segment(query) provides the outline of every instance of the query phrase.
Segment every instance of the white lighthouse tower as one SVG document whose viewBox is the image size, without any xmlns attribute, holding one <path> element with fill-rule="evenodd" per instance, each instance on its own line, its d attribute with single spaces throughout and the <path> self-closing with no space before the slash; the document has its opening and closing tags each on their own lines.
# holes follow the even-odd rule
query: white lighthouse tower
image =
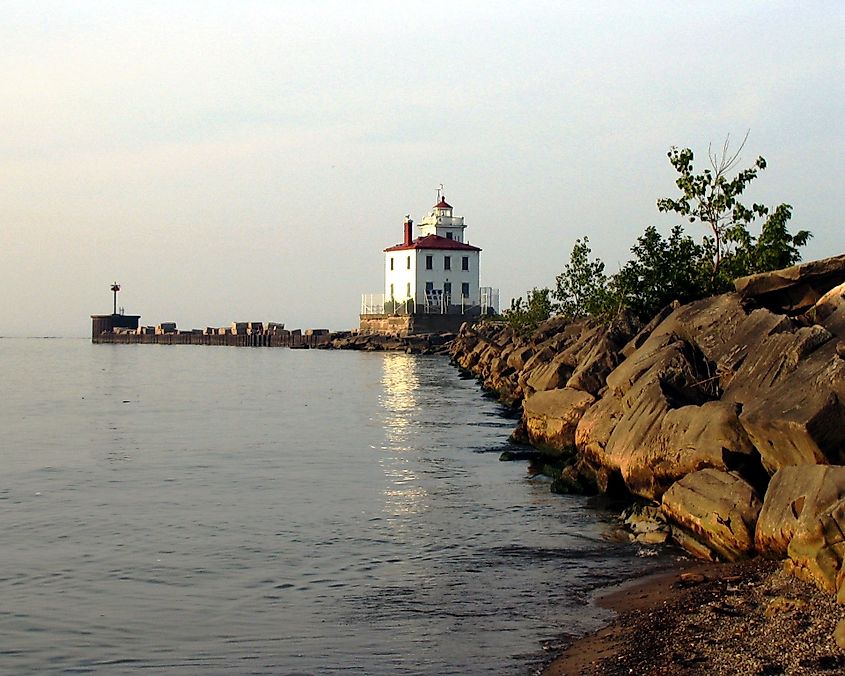
<svg viewBox="0 0 845 676">
<path fill-rule="evenodd" d="M 498 291 L 480 286 L 480 248 L 466 242 L 464 218 L 455 216 L 452 207 L 442 194 L 442 186 L 437 192 L 437 202 L 418 226 L 419 235 L 414 239 L 412 220 L 407 215 L 403 223 L 403 242 L 384 249 L 384 295 L 378 299 L 375 294 L 365 295 L 362 300 L 361 321 L 362 330 L 376 330 L 378 317 L 416 317 L 428 315 L 441 315 L 439 322 L 444 327 L 430 330 L 449 330 L 467 319 L 498 311 Z M 397 331 L 403 333 L 413 332 L 414 321 L 408 321 L 408 329 Z M 425 325 L 436 323 L 432 316 Z"/>
</svg>

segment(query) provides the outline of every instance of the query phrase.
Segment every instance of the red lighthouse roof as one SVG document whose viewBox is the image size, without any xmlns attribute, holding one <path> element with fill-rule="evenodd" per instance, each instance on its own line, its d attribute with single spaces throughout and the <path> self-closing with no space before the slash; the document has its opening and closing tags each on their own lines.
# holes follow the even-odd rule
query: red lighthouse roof
<svg viewBox="0 0 845 676">
<path fill-rule="evenodd" d="M 449 209 L 453 208 L 452 206 L 448 204 L 445 200 L 445 198 L 441 198 L 439 202 L 433 207 L 436 208 L 445 208 Z"/>
<path fill-rule="evenodd" d="M 461 250 L 464 251 L 481 251 L 480 248 L 451 239 L 432 234 L 415 239 L 409 244 L 400 244 L 385 249 L 384 252 L 419 249 Z"/>
</svg>

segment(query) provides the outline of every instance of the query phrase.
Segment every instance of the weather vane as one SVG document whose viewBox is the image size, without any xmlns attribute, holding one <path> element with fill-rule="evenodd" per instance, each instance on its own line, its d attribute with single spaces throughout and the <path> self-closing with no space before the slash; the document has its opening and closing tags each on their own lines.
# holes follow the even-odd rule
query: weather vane
<svg viewBox="0 0 845 676">
<path fill-rule="evenodd" d="M 442 194 L 444 189 L 444 184 L 440 183 L 438 188 L 437 189 L 437 200 L 438 204 L 440 202 L 442 198 Z"/>
</svg>

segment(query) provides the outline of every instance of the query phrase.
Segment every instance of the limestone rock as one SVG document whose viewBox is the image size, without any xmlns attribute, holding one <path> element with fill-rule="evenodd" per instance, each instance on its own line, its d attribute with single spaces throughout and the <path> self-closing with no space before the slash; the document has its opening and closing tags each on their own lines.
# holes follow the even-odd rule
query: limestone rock
<svg viewBox="0 0 845 676">
<path fill-rule="evenodd" d="M 839 338 L 845 338 L 845 282 L 831 290 L 823 296 L 808 314 L 810 319 L 815 322 L 821 323 L 826 329 Z"/>
<path fill-rule="evenodd" d="M 753 298 L 763 306 L 786 312 L 796 312 L 811 307 L 831 288 L 845 282 L 845 254 L 835 257 L 803 263 L 787 268 L 740 278 L 735 281 L 735 288 L 743 298 Z"/>
<path fill-rule="evenodd" d="M 845 281 L 827 291 L 815 304 L 811 310 L 807 313 L 814 322 L 823 322 L 836 312 L 845 306 Z"/>
<path fill-rule="evenodd" d="M 517 371 L 521 370 L 525 365 L 526 361 L 533 355 L 534 351 L 533 347 L 529 345 L 514 348 L 507 356 L 507 364 L 509 366 Z"/>
<path fill-rule="evenodd" d="M 677 528 L 699 546 L 689 548 L 696 556 L 701 556 L 702 550 L 710 554 L 701 558 L 734 561 L 751 555 L 754 550 L 754 530 L 761 503 L 753 488 L 738 475 L 711 469 L 705 469 L 688 475 L 673 485 L 663 496 L 661 509 L 673 526 L 673 537 Z M 682 537 L 679 542 L 689 544 L 688 540 Z"/>
<path fill-rule="evenodd" d="M 607 377 L 619 364 L 623 360 L 622 349 L 640 329 L 641 323 L 631 312 L 623 312 L 618 314 L 606 325 L 599 324 L 586 326 L 577 340 L 571 343 L 561 354 L 564 361 L 572 366 L 572 374 L 565 386 L 583 390 L 597 396 L 605 387 Z"/>
<path fill-rule="evenodd" d="M 630 492 L 642 497 L 659 500 L 667 487 L 690 472 L 709 467 L 725 470 L 738 468 L 745 463 L 743 457 L 756 464 L 756 451 L 738 419 L 736 405 L 708 399 L 718 394 L 707 374 L 713 370 L 693 347 L 673 335 L 661 335 L 650 339 L 636 352 L 611 373 L 607 380 L 609 392 L 583 416 L 576 433 L 576 443 L 580 452 L 594 464 L 619 470 Z"/>
<path fill-rule="evenodd" d="M 667 411 L 662 419 L 650 446 L 640 450 L 641 461 L 651 472 L 657 485 L 668 485 L 686 474 L 707 467 L 725 470 L 742 469 L 757 462 L 756 450 L 738 419 L 736 405 L 720 401 L 709 401 L 699 406 L 691 405 Z"/>
<path fill-rule="evenodd" d="M 566 330 L 572 321 L 560 316 L 554 316 L 542 322 L 541 322 L 532 336 L 532 340 L 537 344 L 541 343 L 558 334 Z"/>
<path fill-rule="evenodd" d="M 763 613 L 765 617 L 770 619 L 782 614 L 791 613 L 796 611 L 805 609 L 808 603 L 804 600 L 799 598 L 791 598 L 783 596 L 776 596 L 767 603 Z"/>
<path fill-rule="evenodd" d="M 653 369 L 659 369 L 679 341 L 687 345 L 688 361 L 700 392 L 741 407 L 740 420 L 770 474 L 788 464 L 830 462 L 837 463 L 845 460 L 845 361 L 836 357 L 835 348 L 837 310 L 821 325 L 806 326 L 787 317 L 765 309 L 745 310 L 738 294 L 725 294 L 680 307 L 665 319 L 636 350 L 606 378 L 611 397 L 622 397 Z M 693 383 L 688 383 L 682 393 L 689 403 Z"/>
<path fill-rule="evenodd" d="M 817 518 L 803 522 L 788 545 L 789 559 L 786 563 L 786 569 L 797 577 L 813 582 L 823 590 L 837 594 L 837 601 L 841 603 L 845 602 L 845 594 L 843 562 L 845 557 L 845 498 L 836 502 L 820 513 Z"/>
<path fill-rule="evenodd" d="M 634 335 L 621 351 L 622 356 L 626 358 L 642 346 L 653 332 L 676 308 L 674 305 L 668 305 L 663 308 L 644 326 Z"/>
<path fill-rule="evenodd" d="M 568 388 L 561 388 L 536 393 L 526 398 L 523 404 L 525 427 L 530 443 L 540 448 L 561 452 L 571 449 L 575 443 L 575 432 L 577 425 L 584 413 L 596 399 L 588 393 Z"/>
<path fill-rule="evenodd" d="M 575 438 L 575 444 L 582 457 L 596 467 L 607 467 L 618 471 L 621 467 L 606 451 L 611 435 L 624 414 L 622 399 L 615 397 L 606 396 L 601 398 L 585 412 L 576 429 Z"/>
<path fill-rule="evenodd" d="M 841 650 L 845 651 L 845 619 L 841 619 L 837 624 L 834 630 L 833 637 L 835 643 Z"/>
<path fill-rule="evenodd" d="M 679 579 L 681 586 L 687 587 L 701 584 L 707 581 L 707 578 L 704 574 L 695 572 L 685 572 L 680 574 Z"/>
<path fill-rule="evenodd" d="M 624 481 L 625 488 L 639 496 L 658 501 L 669 486 L 689 473 L 708 468 L 737 472 L 756 486 L 765 484 L 764 475 L 794 464 L 845 464 L 845 348 L 836 347 L 845 340 L 845 255 L 737 282 L 738 292 L 667 307 L 644 328 L 622 317 L 606 326 L 595 320 L 568 321 L 558 316 L 542 323 L 531 336 L 518 336 L 500 321 L 464 326 L 449 348 L 455 363 L 478 378 L 503 401 L 515 406 L 525 397 L 522 438 L 560 449 L 574 441 L 579 454 L 573 466 L 600 487 Z M 547 399 L 560 409 L 542 408 L 542 392 L 558 392 Z M 782 539 L 772 550 L 781 553 L 787 545 Z M 583 391 L 594 399 L 580 398 Z"/>
<path fill-rule="evenodd" d="M 827 347 L 800 361 L 791 375 L 767 387 L 765 382 L 760 383 L 757 396 L 749 399 L 740 417 L 742 423 L 761 455 L 763 463 L 771 474 L 784 466 L 798 464 L 842 463 L 845 459 L 845 362 L 836 357 L 833 344 L 828 343 Z"/>
<path fill-rule="evenodd" d="M 566 363 L 561 355 L 557 355 L 550 361 L 535 368 L 525 382 L 525 391 L 529 395 L 535 392 L 563 388 L 572 373 L 572 368 Z"/>
<path fill-rule="evenodd" d="M 643 544 L 649 545 L 666 543 L 670 534 L 670 529 L 665 517 L 659 507 L 650 505 L 640 505 L 636 504 L 623 512 L 622 516 L 624 525 L 629 529 L 629 538 L 633 541 Z"/>
<path fill-rule="evenodd" d="M 571 375 L 566 383 L 567 387 L 578 389 L 597 395 L 605 386 L 607 377 L 618 364 L 620 360 L 619 347 L 611 338 L 606 335 L 599 334 L 593 336 L 591 341 L 576 352 L 570 349 L 564 355 L 564 359 L 571 354 L 576 367 L 570 371 Z"/>
<path fill-rule="evenodd" d="M 757 551 L 764 556 L 771 558 L 782 558 L 786 556 L 790 542 L 798 530 L 807 530 L 810 523 L 816 521 L 820 513 L 845 496 L 845 467 L 822 465 L 784 466 L 771 478 L 757 523 L 755 538 Z"/>
</svg>

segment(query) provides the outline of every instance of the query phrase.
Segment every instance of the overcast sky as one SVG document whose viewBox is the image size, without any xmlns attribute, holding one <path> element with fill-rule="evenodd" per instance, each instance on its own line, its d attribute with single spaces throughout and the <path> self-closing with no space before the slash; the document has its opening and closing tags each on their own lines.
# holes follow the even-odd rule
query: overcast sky
<svg viewBox="0 0 845 676">
<path fill-rule="evenodd" d="M 110 282 L 122 283 L 121 304 L 147 324 L 175 320 L 182 329 L 254 320 L 286 322 L 289 327 L 356 327 L 361 293 L 383 291 L 383 248 L 400 242 L 406 212 L 418 222 L 434 203 L 440 182 L 457 215 L 466 217 L 468 241 L 482 248 L 482 284 L 501 288 L 502 305 L 533 286 L 553 284 L 577 237 L 589 235 L 595 253 L 615 272 L 646 225 L 668 230 L 678 219 L 657 213 L 655 200 L 677 192 L 666 153 L 671 145 L 692 147 L 700 162 L 710 144 L 751 133 L 742 156 L 745 166 L 762 154 L 769 163 L 748 196 L 768 204 L 787 202 L 795 207 L 791 228 L 814 232 L 805 260 L 845 252 L 842 192 L 845 155 L 845 9 L 844 2 L 634 2 L 358 1 L 0 2 L 0 335 L 88 335 L 91 314 L 111 312 Z"/>
</svg>

